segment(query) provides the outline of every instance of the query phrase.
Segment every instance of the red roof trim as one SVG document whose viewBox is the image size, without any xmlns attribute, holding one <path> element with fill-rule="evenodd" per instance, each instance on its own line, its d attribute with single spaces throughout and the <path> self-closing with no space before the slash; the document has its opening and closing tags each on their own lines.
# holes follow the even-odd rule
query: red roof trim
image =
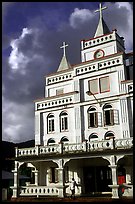
<svg viewBox="0 0 135 204">
<path fill-rule="evenodd" d="M 120 52 L 116 53 L 102 57 L 103 58 L 94 59 L 83 62 L 79 64 L 75 64 L 71 66 L 74 67 L 78 65 L 85 64 L 86 62 L 86 64 L 93 61 L 94 62 L 95 61 L 99 61 L 99 60 L 108 58 L 112 56 L 116 56 L 124 53 L 125 52 Z"/>
<path fill-rule="evenodd" d="M 86 39 L 87 40 L 83 39 L 79 41 L 85 41 L 85 42 L 95 39 L 105 36 L 112 34 L 114 31 L 118 31 L 115 29 L 113 30 L 111 30 L 113 31 L 107 34 L 102 35 L 94 38 Z"/>
</svg>

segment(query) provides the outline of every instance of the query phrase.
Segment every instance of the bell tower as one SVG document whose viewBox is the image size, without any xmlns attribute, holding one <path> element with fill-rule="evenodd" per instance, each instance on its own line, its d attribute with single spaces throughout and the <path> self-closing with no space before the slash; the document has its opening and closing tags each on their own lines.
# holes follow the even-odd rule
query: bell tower
<svg viewBox="0 0 135 204">
<path fill-rule="evenodd" d="M 98 24 L 94 37 L 90 39 L 81 41 L 81 61 L 83 62 L 96 59 L 98 58 L 102 58 L 106 56 L 114 54 L 122 51 L 123 53 L 125 50 L 123 37 L 121 37 L 117 34 L 117 30 L 116 29 L 111 32 L 110 31 L 108 27 L 103 18 L 103 10 L 107 9 L 107 7 L 102 7 L 102 6 L 101 2 L 99 5 L 99 9 L 94 12 L 99 12 L 99 20 Z"/>
</svg>

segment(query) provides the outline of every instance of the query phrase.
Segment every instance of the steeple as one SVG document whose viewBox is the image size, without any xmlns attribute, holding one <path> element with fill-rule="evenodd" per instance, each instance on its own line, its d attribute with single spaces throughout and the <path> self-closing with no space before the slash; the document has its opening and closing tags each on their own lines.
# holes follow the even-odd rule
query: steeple
<svg viewBox="0 0 135 204">
<path fill-rule="evenodd" d="M 68 69 L 72 68 L 71 67 L 70 63 L 67 61 L 66 54 L 66 48 L 68 45 L 64 42 L 63 41 L 63 46 L 59 47 L 63 49 L 63 56 L 58 69 L 57 71 L 62 71 Z"/>
<path fill-rule="evenodd" d="M 104 20 L 102 16 L 102 10 L 106 9 L 108 7 L 102 7 L 101 2 L 99 5 L 99 9 L 94 12 L 99 12 L 100 14 L 99 18 L 99 22 L 97 28 L 94 38 L 105 34 L 109 33 L 110 31 Z"/>
</svg>

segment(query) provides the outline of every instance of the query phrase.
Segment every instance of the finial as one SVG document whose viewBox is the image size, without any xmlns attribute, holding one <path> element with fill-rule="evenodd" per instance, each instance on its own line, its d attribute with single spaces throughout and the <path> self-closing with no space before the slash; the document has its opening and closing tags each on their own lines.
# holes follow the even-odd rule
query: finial
<svg viewBox="0 0 135 204">
<path fill-rule="evenodd" d="M 59 47 L 63 49 L 63 56 L 65 56 L 65 50 L 68 45 L 68 43 L 67 45 L 64 41 L 63 44 L 63 46 Z"/>
<path fill-rule="evenodd" d="M 102 6 L 101 2 L 99 5 L 99 9 L 94 12 L 100 12 L 100 20 L 102 17 L 102 10 L 107 9 L 107 7 L 102 7 Z"/>
</svg>

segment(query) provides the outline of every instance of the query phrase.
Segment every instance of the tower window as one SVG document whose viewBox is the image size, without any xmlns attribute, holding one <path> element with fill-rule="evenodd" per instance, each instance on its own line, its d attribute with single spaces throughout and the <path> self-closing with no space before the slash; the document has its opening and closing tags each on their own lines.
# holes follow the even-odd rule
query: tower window
<svg viewBox="0 0 135 204">
<path fill-rule="evenodd" d="M 106 92 L 110 90 L 109 83 L 109 77 L 103 77 L 101 78 L 100 79 L 100 93 Z"/>
<path fill-rule="evenodd" d="M 89 83 L 89 89 L 90 93 L 94 94 L 99 93 L 98 80 L 99 79 L 92 79 L 94 80 L 90 80 Z"/>
</svg>

